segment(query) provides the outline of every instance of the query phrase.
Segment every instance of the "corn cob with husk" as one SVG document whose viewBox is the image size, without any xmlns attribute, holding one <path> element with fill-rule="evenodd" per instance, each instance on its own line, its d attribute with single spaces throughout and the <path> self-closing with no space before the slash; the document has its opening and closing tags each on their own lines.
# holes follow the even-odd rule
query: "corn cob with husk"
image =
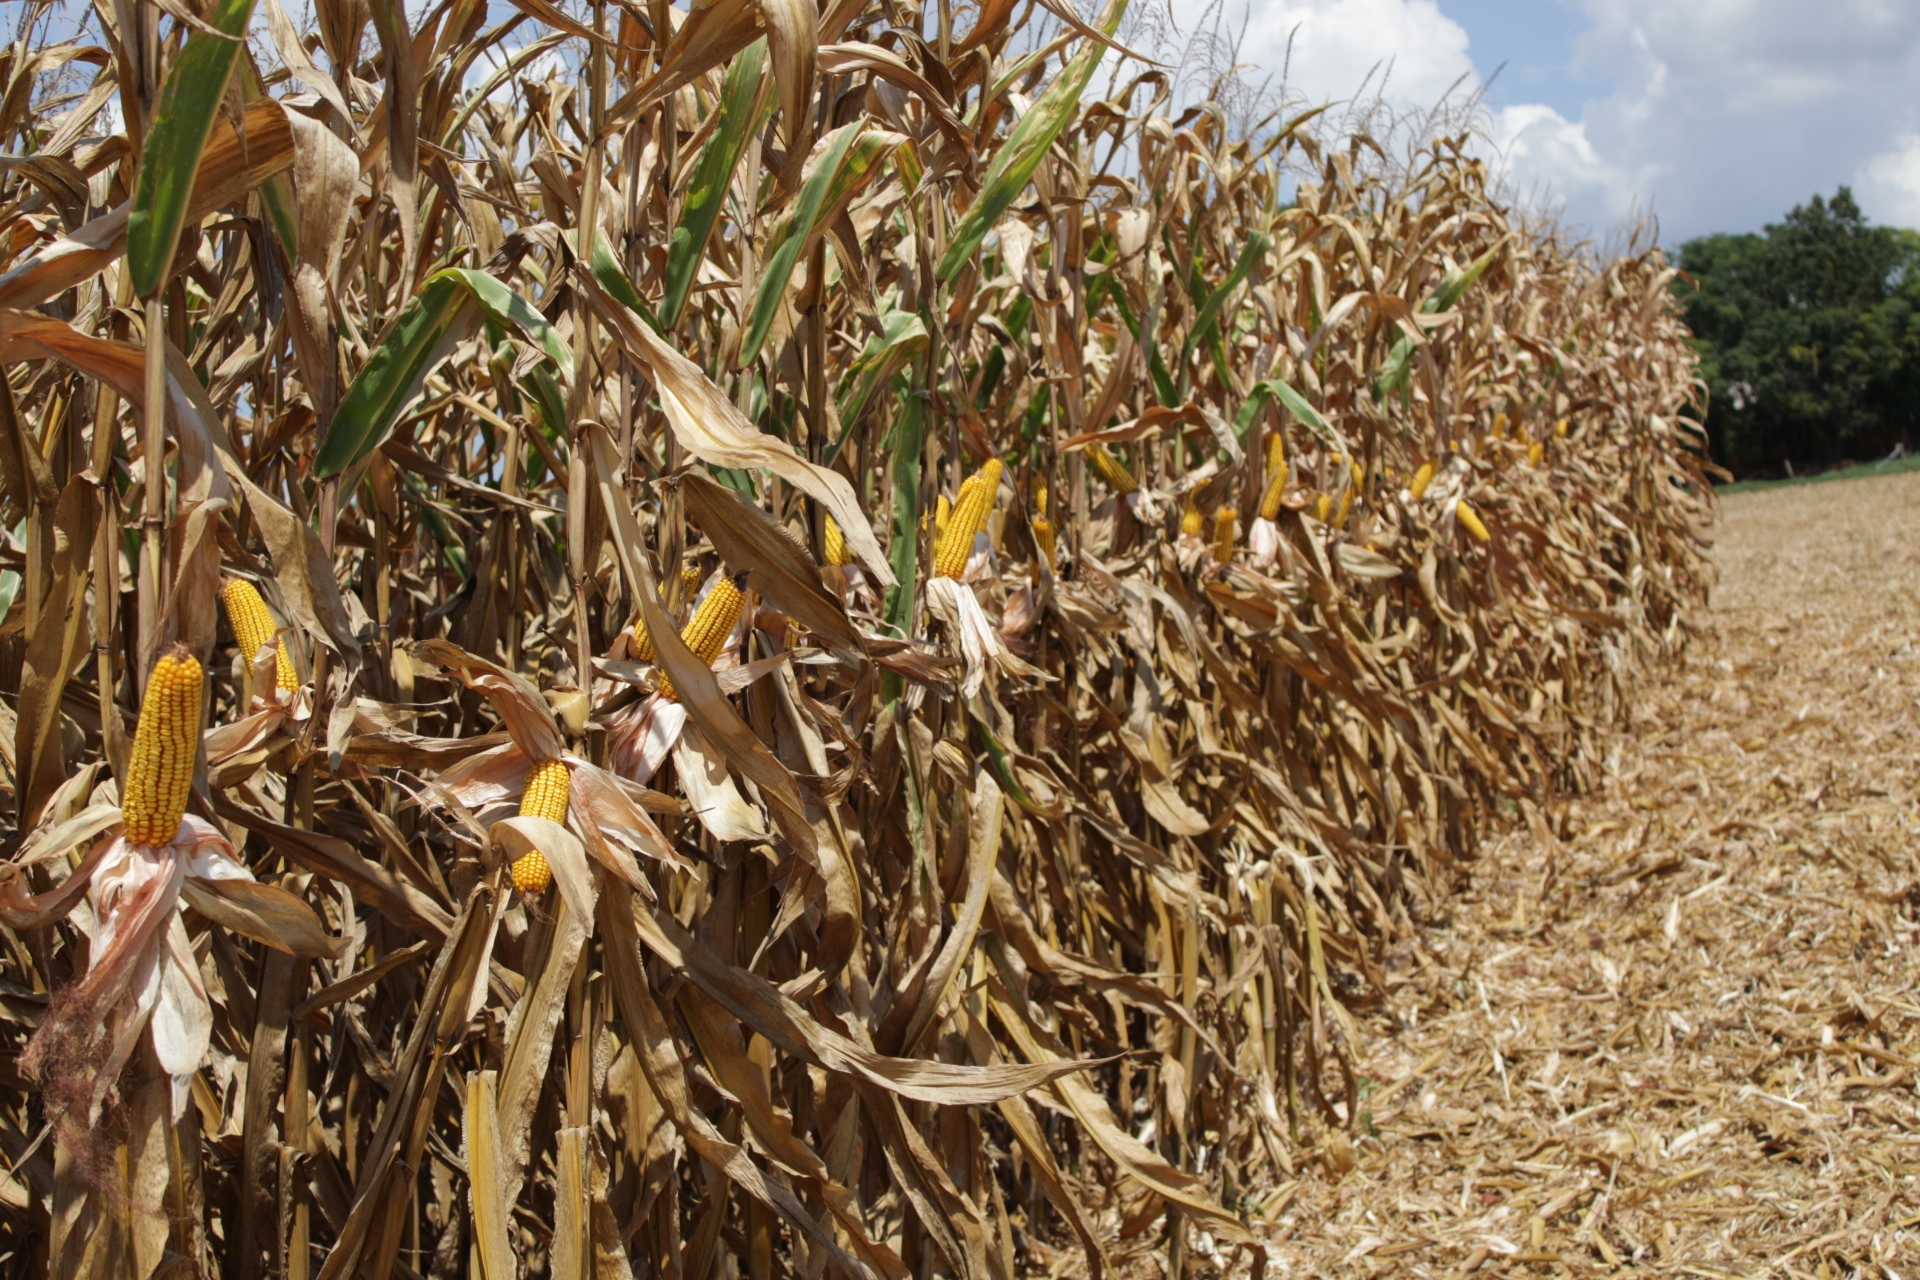
<svg viewBox="0 0 1920 1280">
<path fill-rule="evenodd" d="M 948 520 L 947 526 L 936 547 L 934 573 L 936 577 L 957 578 L 961 576 L 973 552 L 977 536 L 983 529 L 994 502 L 1004 465 L 998 458 L 991 458 L 962 484 Z"/>
<path fill-rule="evenodd" d="M 127 838 L 136 844 L 159 848 L 175 838 L 185 813 L 199 744 L 203 677 L 202 666 L 184 646 L 176 645 L 157 661 L 149 677 L 121 791 L 122 825 Z"/>
<path fill-rule="evenodd" d="M 1212 549 L 1213 558 L 1223 563 L 1230 560 L 1234 550 L 1237 521 L 1237 510 L 1230 504 L 1223 503 L 1215 510 Z"/>
<path fill-rule="evenodd" d="M 1463 527 L 1478 541 L 1484 543 L 1490 541 L 1490 532 L 1476 511 L 1465 499 L 1457 501 L 1455 505 L 1455 519 Z"/>
<path fill-rule="evenodd" d="M 1196 502 L 1196 493 L 1191 491 L 1187 495 L 1182 511 L 1180 531 L 1183 537 L 1200 538 L 1205 530 L 1205 519 Z"/>
<path fill-rule="evenodd" d="M 546 760 L 535 764 L 529 774 L 519 809 L 519 815 L 544 818 L 564 826 L 567 818 L 570 790 L 570 770 L 562 760 Z M 536 896 L 547 888 L 552 878 L 551 866 L 543 852 L 535 848 L 514 861 L 510 870 L 515 889 L 524 895 Z"/>
<path fill-rule="evenodd" d="M 276 645 L 276 685 L 279 690 L 292 691 L 298 688 L 299 681 L 285 639 L 259 591 L 247 580 L 235 578 L 226 582 L 221 594 L 235 638 L 249 667 L 262 646 L 270 642 Z"/>
<path fill-rule="evenodd" d="M 1044 475 L 1035 475 L 1032 488 L 1035 513 L 1029 523 L 1037 549 L 1049 567 L 1055 562 L 1057 538 L 1055 527 L 1048 514 L 1049 490 Z"/>
<path fill-rule="evenodd" d="M 852 557 L 848 549 L 843 531 L 831 514 L 825 516 L 823 540 L 826 563 L 833 566 L 846 566 L 852 562 Z"/>
<path fill-rule="evenodd" d="M 1289 477 L 1289 465 L 1284 454 L 1284 440 L 1277 431 L 1268 437 L 1268 454 L 1265 483 L 1259 511 L 1260 518 L 1270 521 L 1277 520 L 1283 501 L 1285 487 Z"/>
<path fill-rule="evenodd" d="M 713 584 L 681 632 L 682 641 L 698 660 L 709 666 L 720 656 L 743 611 L 744 595 L 737 579 L 722 574 Z M 662 670 L 658 689 L 663 697 L 677 701 L 679 696 L 669 676 Z"/>
<path fill-rule="evenodd" d="M 1129 469 L 1103 445 L 1095 444 L 1088 451 L 1089 457 L 1095 469 L 1117 495 L 1124 496 L 1136 493 L 1139 489 L 1138 481 Z"/>
</svg>

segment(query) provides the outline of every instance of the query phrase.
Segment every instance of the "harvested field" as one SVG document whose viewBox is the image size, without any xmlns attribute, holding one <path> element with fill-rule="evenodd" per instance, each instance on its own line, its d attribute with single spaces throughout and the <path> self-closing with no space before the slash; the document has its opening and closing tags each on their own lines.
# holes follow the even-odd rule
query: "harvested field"
<svg viewBox="0 0 1920 1280">
<path fill-rule="evenodd" d="M 1914 804 L 1919 777 L 1920 475 L 1729 497 L 1717 550 L 1722 575 L 1707 622 L 1715 634 L 1642 688 L 1633 723 L 1609 758 L 1604 789 L 1486 846 L 1467 889 L 1391 960 L 1393 996 L 1374 1018 L 1362 1068 L 1371 1082 L 1348 1175 L 1332 1151 L 1302 1173 L 1281 1220 L 1281 1273 L 1320 1266 L 1335 1274 L 1583 1274 L 1629 1264 L 1664 1274 L 1823 1277 L 1911 1275 L 1920 1254 L 1920 1006 L 1914 986 L 1920 895 Z"/>
</svg>

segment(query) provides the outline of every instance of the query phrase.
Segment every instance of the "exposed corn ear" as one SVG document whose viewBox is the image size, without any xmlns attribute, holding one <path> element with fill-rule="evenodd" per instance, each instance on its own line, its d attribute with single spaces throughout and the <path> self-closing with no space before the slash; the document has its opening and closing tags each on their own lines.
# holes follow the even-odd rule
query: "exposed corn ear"
<svg viewBox="0 0 1920 1280">
<path fill-rule="evenodd" d="M 1340 502 L 1333 521 L 1335 526 L 1344 526 L 1351 511 L 1356 488 L 1349 486 L 1341 496 Z"/>
<path fill-rule="evenodd" d="M 1434 477 L 1435 469 L 1433 462 L 1429 461 L 1422 463 L 1416 472 L 1409 486 L 1409 492 L 1414 501 L 1419 501 Z"/>
<path fill-rule="evenodd" d="M 936 545 L 944 535 L 951 518 L 952 501 L 946 494 L 939 494 L 932 518 L 932 532 Z M 922 530 L 923 536 L 927 531 L 923 517 Z M 965 481 L 961 490 L 965 490 Z"/>
<path fill-rule="evenodd" d="M 150 675 L 121 792 L 122 821 L 126 837 L 137 844 L 157 847 L 169 843 L 177 834 L 185 812 L 199 742 L 203 671 L 201 665 L 183 645 L 177 645 L 157 661 Z"/>
<path fill-rule="evenodd" d="M 1491 434 L 1494 439 L 1503 439 L 1509 423 L 1507 412 L 1501 411 L 1496 413 L 1493 424 Z"/>
<path fill-rule="evenodd" d="M 1470 504 L 1463 499 L 1456 502 L 1455 509 L 1456 521 L 1463 527 L 1477 540 L 1483 543 L 1490 541 L 1490 532 L 1478 514 Z"/>
<path fill-rule="evenodd" d="M 632 627 L 632 652 L 637 661 L 652 663 L 657 659 L 656 651 L 646 626 L 643 614 L 635 617 Z"/>
<path fill-rule="evenodd" d="M 1114 491 L 1118 495 L 1128 495 L 1138 491 L 1139 485 L 1133 474 L 1105 446 L 1095 444 L 1088 452 L 1095 469 Z"/>
<path fill-rule="evenodd" d="M 1322 523 L 1326 523 L 1332 509 L 1332 500 L 1330 495 L 1320 494 L 1315 505 L 1315 518 Z"/>
<path fill-rule="evenodd" d="M 681 639 L 700 662 L 710 665 L 718 658 L 738 621 L 744 606 L 744 597 L 737 580 L 723 575 L 715 582 L 681 633 Z M 679 695 L 663 671 L 658 691 L 665 697 L 677 700 Z"/>
<path fill-rule="evenodd" d="M 291 691 L 298 687 L 298 675 L 293 665 L 284 637 L 277 635 L 279 628 L 271 612 L 257 589 L 248 581 L 236 578 L 228 581 L 222 589 L 222 600 L 244 660 L 250 665 L 261 646 L 272 640 L 276 645 L 276 684 L 279 689 Z"/>
<path fill-rule="evenodd" d="M 1534 441 L 1529 445 L 1528 460 L 1529 466 L 1536 468 L 1540 466 L 1544 456 L 1544 443 L 1540 441 Z"/>
<path fill-rule="evenodd" d="M 1270 471 L 1266 486 L 1262 496 L 1259 512 L 1261 518 L 1270 521 L 1277 519 L 1283 502 L 1285 487 L 1289 477 L 1289 467 L 1283 457 L 1276 468 Z"/>
<path fill-rule="evenodd" d="M 1267 436 L 1267 456 L 1265 474 L 1269 480 L 1277 472 L 1287 468 L 1284 437 L 1277 430 Z"/>
<path fill-rule="evenodd" d="M 1036 545 L 1045 561 L 1050 566 L 1055 562 L 1056 550 L 1056 532 L 1052 522 L 1045 514 L 1039 514 L 1030 519 L 1030 525 Z"/>
<path fill-rule="evenodd" d="M 1035 511 L 1043 515 L 1048 514 L 1049 500 L 1049 489 L 1045 475 L 1041 473 L 1035 473 L 1032 480 L 1032 494 Z"/>
<path fill-rule="evenodd" d="M 567 765 L 561 760 L 547 760 L 535 764 L 529 774 L 519 810 L 521 816 L 540 817 L 564 825 L 567 817 L 570 787 L 570 773 Z M 516 890 L 531 897 L 543 892 L 552 880 L 551 866 L 542 852 L 536 849 L 525 854 L 512 864 L 511 875 Z"/>
<path fill-rule="evenodd" d="M 1230 560 L 1233 552 L 1237 522 L 1237 510 L 1230 504 L 1222 504 L 1216 510 L 1214 516 L 1214 531 L 1212 552 L 1214 559 L 1223 562 Z"/>
<path fill-rule="evenodd" d="M 846 566 L 853 560 L 848 551 L 843 531 L 830 514 L 825 516 L 824 527 L 824 550 L 827 563 L 834 566 Z"/>
<path fill-rule="evenodd" d="M 972 553 L 977 534 L 983 528 L 994 501 L 1004 465 L 998 458 L 991 458 L 962 485 L 946 529 L 937 546 L 935 558 L 935 577 L 958 578 Z"/>
<path fill-rule="evenodd" d="M 1555 438 L 1565 438 L 1568 432 L 1569 424 L 1568 419 L 1563 417 L 1556 422 L 1555 429 Z"/>
<path fill-rule="evenodd" d="M 1204 528 L 1204 518 L 1196 503 L 1194 493 L 1189 491 L 1183 508 L 1181 520 L 1181 535 L 1188 537 L 1200 537 Z"/>
<path fill-rule="evenodd" d="M 687 565 L 682 568 L 682 579 L 683 595 L 690 600 L 697 593 L 704 576 L 697 566 Z"/>
</svg>

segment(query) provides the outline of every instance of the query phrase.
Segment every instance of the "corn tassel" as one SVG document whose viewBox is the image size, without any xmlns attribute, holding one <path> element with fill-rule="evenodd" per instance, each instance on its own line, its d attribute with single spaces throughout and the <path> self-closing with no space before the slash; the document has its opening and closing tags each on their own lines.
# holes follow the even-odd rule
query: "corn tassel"
<svg viewBox="0 0 1920 1280">
<path fill-rule="evenodd" d="M 1102 445 L 1094 445 L 1088 452 L 1096 470 L 1117 495 L 1125 496 L 1137 492 L 1139 488 L 1137 480 L 1123 463 Z"/>
<path fill-rule="evenodd" d="M 1463 527 L 1478 541 L 1485 543 L 1490 540 L 1490 533 L 1487 527 L 1472 506 L 1466 500 L 1458 500 L 1455 506 L 1456 521 Z"/>
<path fill-rule="evenodd" d="M 122 789 L 122 823 L 127 838 L 137 844 L 154 847 L 166 845 L 177 835 L 186 808 L 199 741 L 203 673 L 201 665 L 183 645 L 177 645 L 157 661 L 150 675 Z"/>
<path fill-rule="evenodd" d="M 827 564 L 835 566 L 845 566 L 851 563 L 852 558 L 848 551 L 844 534 L 839 525 L 831 515 L 826 515 L 824 523 L 824 551 Z"/>
<path fill-rule="evenodd" d="M 278 635 L 278 626 L 260 593 L 250 582 L 238 578 L 227 581 L 221 593 L 229 621 L 246 662 L 250 667 L 260 648 L 271 640 L 276 646 L 276 685 L 280 690 L 292 691 L 298 687 L 298 677 L 283 636 Z"/>
<path fill-rule="evenodd" d="M 961 575 L 972 553 L 977 535 L 984 526 L 995 499 L 1004 465 L 998 458 L 992 458 L 962 484 L 946 529 L 936 547 L 935 577 L 956 578 Z"/>
<path fill-rule="evenodd" d="M 529 774 L 519 810 L 521 816 L 540 817 L 564 825 L 567 817 L 570 787 L 570 773 L 566 764 L 559 760 L 547 760 L 535 764 Z M 534 896 L 544 891 L 552 881 L 551 866 L 543 853 L 535 848 L 512 863 L 511 874 L 515 889 L 524 895 Z"/>
<path fill-rule="evenodd" d="M 1214 517 L 1213 558 L 1218 561 L 1225 562 L 1231 559 L 1234 547 L 1237 521 L 1237 510 L 1230 504 L 1222 504 L 1216 509 Z"/>
<path fill-rule="evenodd" d="M 1433 462 L 1423 462 L 1416 472 L 1409 486 L 1409 492 L 1412 498 L 1416 502 L 1420 501 L 1435 475 L 1435 468 Z"/>
<path fill-rule="evenodd" d="M 698 660 L 709 666 L 719 657 L 743 610 L 744 596 L 736 580 L 723 575 L 708 592 L 681 633 L 681 639 Z M 662 671 L 659 687 L 662 696 L 677 701 L 678 695 L 669 677 Z"/>
</svg>

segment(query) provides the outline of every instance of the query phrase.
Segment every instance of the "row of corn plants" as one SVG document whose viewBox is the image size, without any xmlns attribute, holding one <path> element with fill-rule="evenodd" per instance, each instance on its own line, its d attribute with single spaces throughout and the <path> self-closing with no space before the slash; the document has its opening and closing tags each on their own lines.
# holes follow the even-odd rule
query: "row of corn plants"
<svg viewBox="0 0 1920 1280">
<path fill-rule="evenodd" d="M 1464 135 L 1391 155 L 1372 137 L 1329 137 L 1311 112 L 1241 125 L 1123 43 L 1123 0 L 1085 16 L 1061 4 L 603 0 L 316 0 L 304 31 L 277 0 L 115 0 L 82 12 L 72 40 L 44 37 L 62 10 L 31 0 L 0 62 L 0 609 L 7 862 L 0 863 L 0 1265 L 15 1276 L 855 1278 L 1103 1274 L 1143 1251 L 1258 1271 L 1270 1217 L 1316 1147 L 1363 1123 L 1360 1023 L 1385 995 L 1388 956 L 1439 907 L 1480 834 L 1592 782 L 1643 666 L 1682 643 L 1709 580 L 1695 375 L 1658 253 L 1602 261 L 1509 214 Z"/>
</svg>

